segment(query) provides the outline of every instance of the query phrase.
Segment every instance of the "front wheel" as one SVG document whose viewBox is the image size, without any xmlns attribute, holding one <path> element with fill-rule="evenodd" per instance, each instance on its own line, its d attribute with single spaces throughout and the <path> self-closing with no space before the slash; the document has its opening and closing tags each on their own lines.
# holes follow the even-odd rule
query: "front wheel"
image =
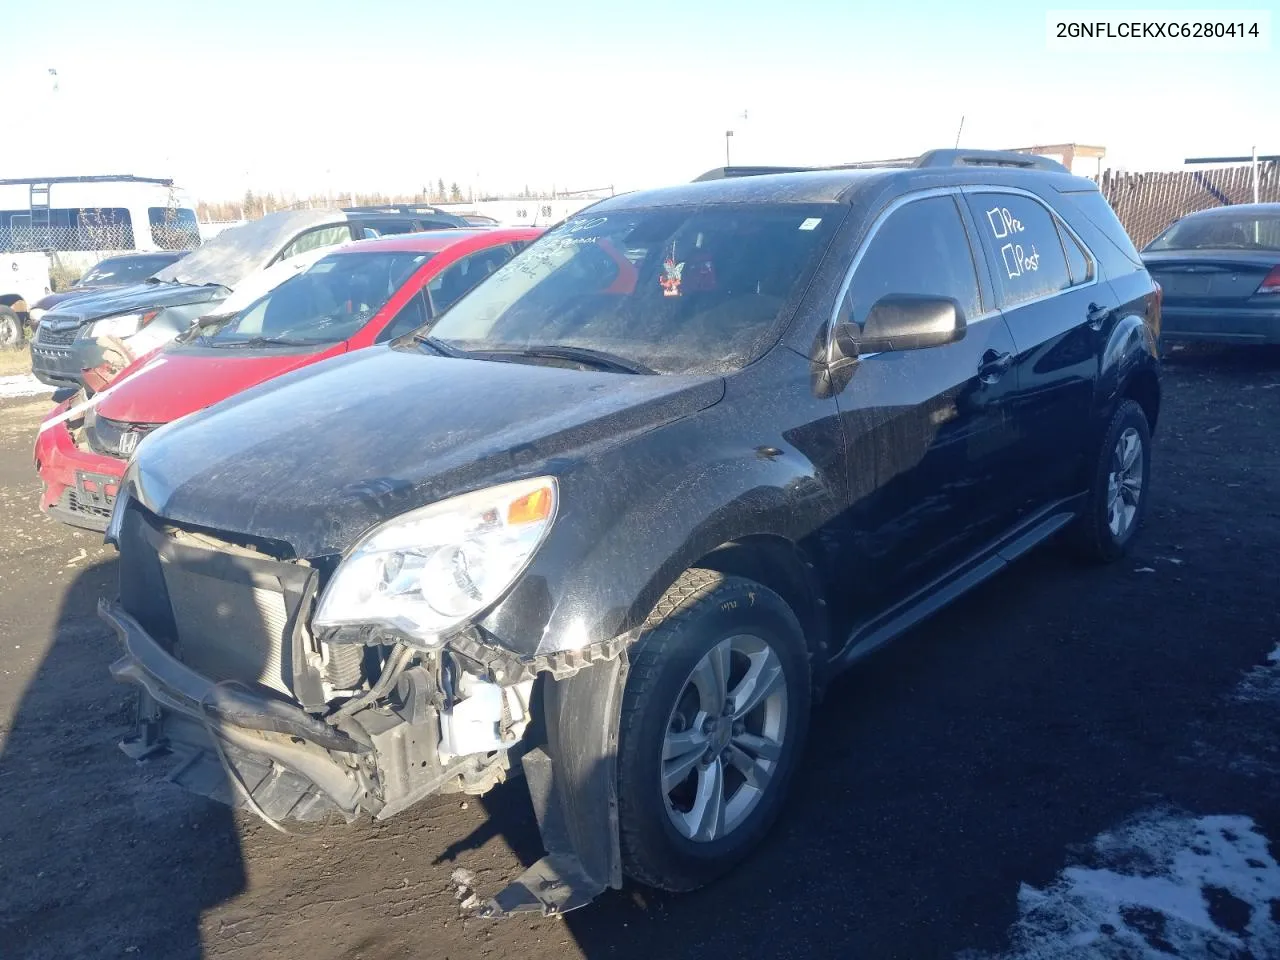
<svg viewBox="0 0 1280 960">
<path fill-rule="evenodd" d="M 20 317 L 10 307 L 0 306 L 0 349 L 15 349 L 21 347 L 24 342 L 24 326 Z"/>
<path fill-rule="evenodd" d="M 1120 403 L 1104 435 L 1092 473 L 1085 508 L 1075 524 L 1073 540 L 1077 552 L 1083 559 L 1094 562 L 1110 562 L 1123 556 L 1142 523 L 1146 512 L 1150 475 L 1150 428 L 1144 412 L 1135 401 L 1126 399 Z"/>
<path fill-rule="evenodd" d="M 779 596 L 756 582 L 695 568 L 684 573 L 656 605 L 631 653 L 632 664 L 621 712 L 619 736 L 619 806 L 623 869 L 634 880 L 669 891 L 691 890 L 710 882 L 744 859 L 766 833 L 780 811 L 806 737 L 810 706 L 810 671 L 804 635 L 795 614 Z"/>
</svg>

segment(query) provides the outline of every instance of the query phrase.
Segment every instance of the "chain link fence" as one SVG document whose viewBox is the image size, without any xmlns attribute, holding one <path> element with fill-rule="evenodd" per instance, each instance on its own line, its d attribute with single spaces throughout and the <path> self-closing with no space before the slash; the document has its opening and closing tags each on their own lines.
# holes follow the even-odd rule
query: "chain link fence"
<svg viewBox="0 0 1280 960">
<path fill-rule="evenodd" d="M 107 252 L 130 251 L 136 249 L 135 229 L 129 224 L 108 223 L 99 225 L 57 226 L 24 225 L 0 226 L 0 252 L 41 252 L 50 251 L 65 252 L 98 251 Z M 192 249 L 200 243 L 199 229 L 180 222 L 170 224 L 160 223 L 149 226 L 150 238 L 155 247 L 165 250 Z"/>
</svg>

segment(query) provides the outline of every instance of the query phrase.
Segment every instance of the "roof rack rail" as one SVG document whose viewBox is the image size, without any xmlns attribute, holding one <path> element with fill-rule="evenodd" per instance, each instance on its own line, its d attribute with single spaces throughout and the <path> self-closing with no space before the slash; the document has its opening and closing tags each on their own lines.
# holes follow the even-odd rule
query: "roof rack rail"
<svg viewBox="0 0 1280 960">
<path fill-rule="evenodd" d="M 377 204 L 373 205 L 346 206 L 341 208 L 342 212 L 360 213 L 425 214 L 443 214 L 447 212 L 435 206 L 426 204 Z"/>
<path fill-rule="evenodd" d="M 130 174 L 114 175 L 63 176 L 51 177 L 19 178 L 0 179 L 0 185 L 18 185 L 41 184 L 72 183 L 127 182 L 157 184 L 168 187 L 173 185 L 174 181 L 169 178 L 161 178 L 143 177 Z"/>
<path fill-rule="evenodd" d="M 1002 166 L 1062 173 L 1070 172 L 1062 163 L 1049 158 L 1036 155 L 1011 151 L 984 150 L 936 149 L 922 154 L 913 165 L 920 168 L 950 167 L 971 165 L 980 166 Z"/>
<path fill-rule="evenodd" d="M 894 168 L 933 168 L 967 166 L 997 166 L 1062 173 L 1070 172 L 1063 164 L 1047 157 L 1013 151 L 987 150 L 935 149 L 916 157 L 853 162 L 818 166 L 743 166 L 715 168 L 696 178 L 695 182 L 727 178 L 804 172 Z"/>
<path fill-rule="evenodd" d="M 693 182 L 698 182 L 729 178 L 788 173 L 806 172 L 821 168 L 797 166 L 729 166 L 710 170 L 696 178 Z"/>
</svg>

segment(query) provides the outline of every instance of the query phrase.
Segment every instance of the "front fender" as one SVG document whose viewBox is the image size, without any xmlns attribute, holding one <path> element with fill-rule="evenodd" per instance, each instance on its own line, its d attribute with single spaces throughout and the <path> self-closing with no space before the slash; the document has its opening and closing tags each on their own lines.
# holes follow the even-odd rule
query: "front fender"
<svg viewBox="0 0 1280 960">
<path fill-rule="evenodd" d="M 749 536 L 766 535 L 801 544 L 837 513 L 842 489 L 801 450 L 780 436 L 760 445 L 761 422 L 726 403 L 624 445 L 595 462 L 582 464 L 561 476 L 561 515 L 553 532 L 512 594 L 478 625 L 488 639 L 523 657 L 544 656 L 607 642 L 637 627 L 664 591 L 684 571 L 720 545 Z"/>
</svg>

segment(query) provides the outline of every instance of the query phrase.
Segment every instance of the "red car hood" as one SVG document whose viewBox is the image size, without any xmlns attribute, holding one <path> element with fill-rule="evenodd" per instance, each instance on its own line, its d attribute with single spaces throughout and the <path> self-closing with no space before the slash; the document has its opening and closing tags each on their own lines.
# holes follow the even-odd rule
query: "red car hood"
<svg viewBox="0 0 1280 960">
<path fill-rule="evenodd" d="M 293 370 L 344 352 L 346 344 L 338 344 L 321 351 L 299 352 L 251 352 L 212 348 L 166 351 L 123 370 L 97 405 L 97 414 L 113 420 L 142 423 L 167 423 L 216 403 L 241 391 Z M 154 365 L 135 376 L 129 376 L 149 364 Z"/>
</svg>

